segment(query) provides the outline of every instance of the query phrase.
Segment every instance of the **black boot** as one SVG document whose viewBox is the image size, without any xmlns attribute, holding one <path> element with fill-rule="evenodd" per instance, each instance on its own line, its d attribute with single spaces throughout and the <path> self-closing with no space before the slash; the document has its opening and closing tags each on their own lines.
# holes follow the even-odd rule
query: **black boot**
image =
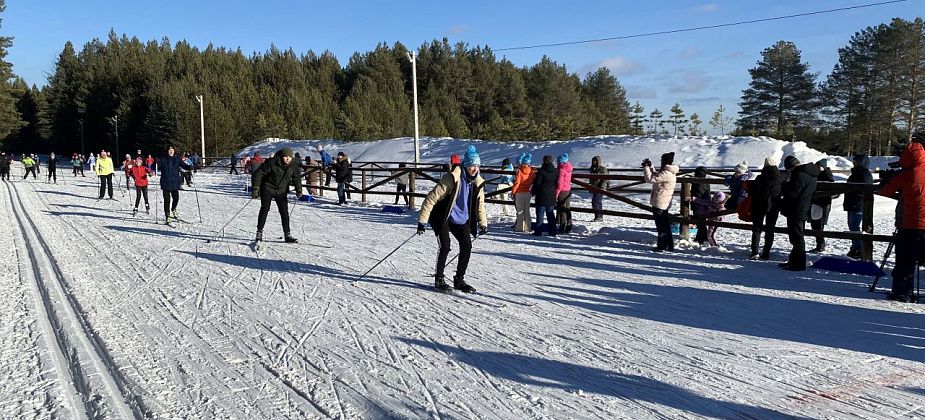
<svg viewBox="0 0 925 420">
<path fill-rule="evenodd" d="M 475 293 L 476 289 L 469 285 L 460 277 L 454 277 L 454 288 L 465 293 Z"/>
<path fill-rule="evenodd" d="M 262 242 L 263 240 L 263 234 L 261 230 L 258 230 L 256 233 L 255 242 Z"/>
<path fill-rule="evenodd" d="M 298 243 L 298 240 L 290 235 L 291 234 L 287 232 L 284 236 L 284 241 L 287 243 Z"/>
<path fill-rule="evenodd" d="M 450 286 L 447 284 L 445 280 L 445 276 L 441 275 L 435 275 L 435 288 L 440 291 L 447 291 L 451 290 Z"/>
</svg>

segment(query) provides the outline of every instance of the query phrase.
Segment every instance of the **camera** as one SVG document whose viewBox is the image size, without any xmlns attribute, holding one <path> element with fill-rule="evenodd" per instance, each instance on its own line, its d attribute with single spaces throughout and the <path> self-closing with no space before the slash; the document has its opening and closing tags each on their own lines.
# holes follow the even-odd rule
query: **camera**
<svg viewBox="0 0 925 420">
<path fill-rule="evenodd" d="M 649 167 L 653 166 L 652 165 L 652 162 L 647 158 L 645 159 L 644 159 L 641 165 L 643 168 L 648 166 Z"/>
</svg>

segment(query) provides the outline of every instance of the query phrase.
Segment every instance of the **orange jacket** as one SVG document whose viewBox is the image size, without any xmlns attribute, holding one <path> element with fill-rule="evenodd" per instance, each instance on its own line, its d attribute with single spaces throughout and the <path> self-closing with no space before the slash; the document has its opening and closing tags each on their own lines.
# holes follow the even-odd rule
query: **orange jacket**
<svg viewBox="0 0 925 420">
<path fill-rule="evenodd" d="M 901 172 L 894 177 L 879 193 L 892 198 L 897 192 L 901 195 L 902 203 L 902 218 L 899 227 L 909 229 L 925 229 L 925 150 L 920 143 L 910 143 L 903 152 L 900 159 Z"/>
<path fill-rule="evenodd" d="M 517 171 L 511 192 L 513 194 L 524 192 L 530 193 L 535 176 L 536 170 L 528 165 L 520 165 Z"/>
</svg>

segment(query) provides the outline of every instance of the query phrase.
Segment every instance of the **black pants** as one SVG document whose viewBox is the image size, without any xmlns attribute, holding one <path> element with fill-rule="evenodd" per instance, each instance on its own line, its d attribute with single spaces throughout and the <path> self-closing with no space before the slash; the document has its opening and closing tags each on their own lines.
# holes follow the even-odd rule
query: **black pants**
<svg viewBox="0 0 925 420">
<path fill-rule="evenodd" d="M 170 191 L 166 190 L 162 190 L 164 205 L 165 219 L 170 216 L 170 212 L 176 210 L 178 204 L 179 198 L 179 191 L 177 190 Z"/>
<path fill-rule="evenodd" d="M 73 172 L 73 176 L 77 177 L 78 171 L 82 177 L 84 175 L 82 166 L 73 166 L 72 170 Z"/>
<path fill-rule="evenodd" d="M 148 186 L 140 187 L 136 186 L 135 188 L 136 194 L 136 198 L 134 207 L 137 209 L 139 205 L 141 197 L 143 196 L 146 208 L 150 207 L 149 206 L 148 195 Z"/>
<path fill-rule="evenodd" d="M 56 169 L 48 169 L 47 174 L 47 179 L 52 180 L 56 183 Z"/>
<path fill-rule="evenodd" d="M 657 232 L 658 239 L 657 242 L 657 248 L 661 250 L 673 250 L 673 240 L 669 218 L 669 214 L 667 210 L 662 210 L 657 208 L 653 210 Z"/>
<path fill-rule="evenodd" d="M 36 168 L 37 167 L 33 166 L 31 167 L 25 168 L 25 172 L 23 178 L 25 180 L 30 173 L 32 174 L 34 179 L 38 178 L 37 177 L 36 172 Z"/>
<path fill-rule="evenodd" d="M 897 233 L 895 240 L 895 247 L 896 251 L 894 268 L 891 274 L 893 279 L 892 290 L 892 294 L 900 296 L 910 296 L 914 294 L 914 277 L 917 264 L 925 247 L 925 230 L 915 229 L 905 229 L 901 228 Z"/>
<path fill-rule="evenodd" d="M 330 186 L 332 174 L 332 172 L 330 168 L 326 168 L 324 169 L 325 175 L 325 186 Z"/>
<path fill-rule="evenodd" d="M 471 231 L 468 223 L 460 225 L 447 223 L 439 227 L 435 228 L 438 236 L 439 249 L 435 274 L 438 277 L 443 277 L 447 259 L 450 249 L 450 232 L 456 239 L 460 247 L 455 279 L 462 280 L 466 273 L 470 258 L 472 245 L 471 238 Z"/>
<path fill-rule="evenodd" d="M 0 180 L 8 180 L 9 178 L 9 169 L 0 169 Z"/>
<path fill-rule="evenodd" d="M 261 232 L 264 228 L 270 207 L 272 202 L 275 201 L 281 218 L 283 230 L 285 235 L 290 234 L 290 226 L 287 195 L 286 193 L 278 196 L 274 196 L 262 190 L 260 198 L 261 204 L 258 219 L 257 230 Z"/>
<path fill-rule="evenodd" d="M 695 240 L 698 244 L 702 245 L 708 242 L 709 238 L 709 233 L 707 225 L 703 222 L 697 224 L 697 233 L 695 236 Z"/>
<path fill-rule="evenodd" d="M 236 166 L 232 165 L 230 170 L 229 174 L 233 174 L 237 175 L 239 174 L 236 168 Z"/>
<path fill-rule="evenodd" d="M 407 187 L 405 184 L 401 184 L 399 183 L 396 188 L 396 192 L 399 193 L 403 193 L 407 191 Z M 410 205 L 409 197 L 406 193 L 400 196 L 403 198 L 406 205 Z M 397 194 L 395 200 L 394 204 L 398 204 L 399 200 L 399 196 Z"/>
<path fill-rule="evenodd" d="M 187 172 L 183 171 L 185 172 L 181 172 L 182 182 L 186 182 L 187 186 L 191 186 L 192 178 L 192 174 L 191 172 Z"/>
<path fill-rule="evenodd" d="M 103 198 L 105 193 L 108 191 L 108 195 L 111 200 L 113 197 L 113 183 L 112 185 L 113 174 L 106 175 L 99 175 L 100 180 L 99 199 Z"/>
<path fill-rule="evenodd" d="M 787 264 L 793 267 L 805 269 L 806 265 L 805 234 L 805 220 L 797 220 L 791 217 L 787 217 L 787 229 L 789 238 L 792 248 L 788 258 Z"/>
<path fill-rule="evenodd" d="M 556 204 L 557 222 L 561 230 L 566 230 L 570 231 L 572 224 L 572 213 L 570 207 L 571 191 L 564 191 L 559 193 Z"/>
<path fill-rule="evenodd" d="M 751 254 L 759 254 L 759 248 L 761 233 L 764 232 L 764 245 L 760 255 L 765 258 L 769 258 L 771 247 L 772 249 L 774 238 L 774 229 L 776 225 L 779 214 L 778 210 L 769 210 L 766 214 L 760 215 L 753 215 L 751 245 Z"/>
</svg>

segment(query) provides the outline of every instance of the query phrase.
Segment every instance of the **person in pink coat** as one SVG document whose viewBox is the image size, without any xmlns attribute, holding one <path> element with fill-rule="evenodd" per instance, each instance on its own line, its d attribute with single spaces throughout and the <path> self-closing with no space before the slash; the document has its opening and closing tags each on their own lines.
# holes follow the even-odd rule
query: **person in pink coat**
<svg viewBox="0 0 925 420">
<path fill-rule="evenodd" d="M 557 200 L 556 204 L 558 232 L 567 234 L 572 232 L 572 217 L 570 208 L 571 190 L 571 183 L 573 170 L 573 166 L 569 161 L 569 157 L 568 153 L 564 153 L 557 158 L 558 179 L 556 193 Z"/>
<path fill-rule="evenodd" d="M 652 162 L 646 159 L 642 163 L 645 183 L 652 183 L 652 191 L 650 197 L 650 201 L 658 234 L 657 246 L 652 250 L 658 252 L 673 250 L 673 241 L 669 217 L 669 211 L 676 184 L 676 177 L 680 167 L 674 164 L 674 153 L 670 152 L 661 155 L 660 170 L 653 169 Z"/>
</svg>

